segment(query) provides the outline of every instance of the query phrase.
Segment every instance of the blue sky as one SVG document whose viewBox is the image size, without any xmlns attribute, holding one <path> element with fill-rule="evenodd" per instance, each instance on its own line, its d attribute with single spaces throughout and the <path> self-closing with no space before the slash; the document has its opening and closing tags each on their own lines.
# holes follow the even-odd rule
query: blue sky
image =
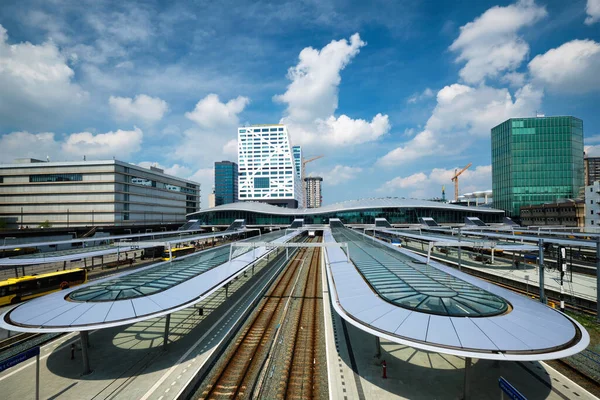
<svg viewBox="0 0 600 400">
<path fill-rule="evenodd" d="M 204 206 L 212 185 L 214 161 L 236 158 L 236 126 L 247 124 L 286 122 L 291 130 L 293 144 L 303 144 L 305 156 L 324 154 L 323 158 L 307 166 L 307 172 L 324 176 L 323 196 L 326 204 L 355 198 L 393 196 L 428 198 L 440 195 L 444 184 L 450 196 L 454 168 L 474 163 L 461 179 L 461 192 L 491 189 L 490 128 L 510 117 L 534 116 L 536 111 L 549 115 L 573 115 L 582 119 L 589 152 L 600 154 L 600 68 L 600 0 L 451 1 L 293 1 L 285 2 L 69 1 L 65 0 L 21 1 L 4 0 L 0 6 L 0 163 L 23 157 L 64 160 L 116 158 L 147 166 L 156 163 L 172 174 L 202 182 Z"/>
</svg>

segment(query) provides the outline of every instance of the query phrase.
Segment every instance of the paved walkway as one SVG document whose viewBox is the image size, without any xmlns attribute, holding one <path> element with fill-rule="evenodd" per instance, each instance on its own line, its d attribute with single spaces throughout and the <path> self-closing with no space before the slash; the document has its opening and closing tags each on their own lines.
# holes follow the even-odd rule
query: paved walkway
<svg viewBox="0 0 600 400">
<path fill-rule="evenodd" d="M 464 392 L 464 358 L 422 351 L 381 339 L 381 356 L 376 358 L 376 344 L 375 337 L 342 320 L 330 305 L 328 286 L 323 286 L 325 307 L 327 351 L 329 374 L 330 398 L 347 400 L 352 399 L 462 399 Z M 498 385 L 498 379 L 503 376 L 529 399 L 596 399 L 594 396 L 542 362 L 504 362 L 481 360 L 474 360 L 470 372 L 468 399 L 484 399 L 497 400 L 501 394 Z M 381 363 L 384 359 L 387 364 L 387 379 L 382 379 L 382 368 Z"/>
<path fill-rule="evenodd" d="M 105 329 L 90 332 L 90 363 L 94 373 L 81 377 L 82 365 L 80 348 L 76 352 L 75 360 L 70 360 L 70 344 L 74 343 L 79 346 L 78 334 L 69 334 L 41 348 L 41 398 L 79 399 L 105 399 L 120 398 L 143 399 L 167 399 L 176 398 L 178 393 L 186 387 L 189 381 L 197 372 L 265 283 L 265 279 L 252 279 L 249 272 L 246 277 L 239 278 L 229 289 L 229 298 L 225 299 L 224 289 L 218 291 L 199 305 L 172 314 L 168 350 L 162 350 L 165 318 L 157 318 L 128 326 Z M 35 361 L 22 364 L 0 373 L 0 389 L 3 400 L 34 398 L 35 365 Z M 204 315 L 200 316 L 197 307 L 203 305 Z"/>
</svg>

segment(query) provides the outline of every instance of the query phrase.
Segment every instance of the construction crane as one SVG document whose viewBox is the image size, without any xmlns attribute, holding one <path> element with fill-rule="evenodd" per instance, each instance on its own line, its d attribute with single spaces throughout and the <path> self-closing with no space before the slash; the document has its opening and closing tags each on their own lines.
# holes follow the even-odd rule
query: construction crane
<svg viewBox="0 0 600 400">
<path fill-rule="evenodd" d="M 317 160 L 324 157 L 324 155 L 318 155 L 320 156 L 316 156 L 308 158 L 304 158 L 302 161 L 301 174 L 303 193 L 303 207 L 306 207 L 307 198 L 306 189 L 306 182 L 304 181 L 305 175 L 305 167 L 307 163 Z"/>
<path fill-rule="evenodd" d="M 455 196 L 455 201 L 458 201 L 459 189 L 458 177 L 469 168 L 472 164 L 473 163 L 469 163 L 469 164 L 459 171 L 457 170 L 459 169 L 455 169 L 455 175 L 450 179 L 454 182 Z"/>
</svg>

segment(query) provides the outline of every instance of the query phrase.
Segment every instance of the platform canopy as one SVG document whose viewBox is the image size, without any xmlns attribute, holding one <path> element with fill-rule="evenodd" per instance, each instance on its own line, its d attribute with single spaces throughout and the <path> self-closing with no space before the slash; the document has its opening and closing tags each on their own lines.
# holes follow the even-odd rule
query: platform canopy
<svg viewBox="0 0 600 400">
<path fill-rule="evenodd" d="M 8 330 L 26 332 L 61 332 L 84 331 L 129 324 L 169 314 L 199 302 L 232 280 L 269 251 L 263 246 L 252 248 L 236 248 L 230 262 L 230 245 L 218 247 L 181 257 L 171 262 L 164 262 L 64 290 L 22 303 L 4 313 L 0 318 L 0 327 Z M 281 230 L 261 236 L 263 241 L 286 242 L 300 233 L 296 231 L 286 235 Z"/>
<path fill-rule="evenodd" d="M 427 265 L 425 258 L 408 251 L 377 241 L 361 233 L 344 228 L 335 228 L 324 232 L 324 242 L 348 242 L 351 263 L 341 247 L 326 247 L 325 254 L 327 277 L 331 290 L 334 309 L 348 322 L 369 333 L 394 342 L 423 350 L 481 359 L 510 360 L 538 360 L 562 358 L 579 352 L 586 348 L 590 340 L 587 331 L 570 317 L 538 302 L 433 261 Z"/>
</svg>

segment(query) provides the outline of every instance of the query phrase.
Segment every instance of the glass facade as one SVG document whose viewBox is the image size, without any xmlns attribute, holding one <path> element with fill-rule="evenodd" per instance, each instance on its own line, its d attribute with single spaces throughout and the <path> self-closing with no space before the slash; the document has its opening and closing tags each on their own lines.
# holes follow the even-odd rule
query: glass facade
<svg viewBox="0 0 600 400">
<path fill-rule="evenodd" d="M 508 216 L 514 217 L 519 216 L 521 206 L 556 202 L 560 199 L 577 197 L 584 184 L 583 141 L 583 122 L 578 118 L 567 116 L 565 117 L 543 117 L 510 119 L 491 129 L 492 161 L 492 182 L 495 208 L 505 210 Z"/>
<path fill-rule="evenodd" d="M 350 257 L 357 268 L 376 293 L 389 302 L 405 308 L 431 314 L 459 317 L 478 317 L 496 315 L 507 312 L 509 308 L 507 303 L 503 299 L 460 279 L 441 271 L 434 267 L 425 268 L 422 264 L 407 256 L 375 242 L 368 240 L 352 230 L 345 228 L 333 228 L 332 233 L 337 242 L 348 242 Z"/>
<path fill-rule="evenodd" d="M 228 161 L 215 162 L 215 205 L 220 205 L 238 202 L 238 166 L 236 163 Z"/>
<path fill-rule="evenodd" d="M 267 214 L 252 211 L 234 210 L 208 210 L 204 212 L 189 215 L 188 218 L 199 220 L 201 224 L 214 225 L 229 225 L 236 219 L 245 219 L 246 225 L 267 225 L 271 224 L 284 225 L 290 225 L 296 217 L 304 219 L 304 224 L 327 224 L 330 218 L 338 218 L 345 224 L 375 224 L 375 218 L 386 218 L 391 224 L 419 224 L 419 217 L 431 217 L 439 223 L 462 223 L 465 217 L 477 217 L 487 223 L 501 223 L 505 212 L 500 211 L 492 212 L 478 212 L 467 209 L 463 210 L 458 210 L 442 208 L 413 207 L 387 207 L 385 208 L 368 208 L 357 210 L 343 210 L 325 213 L 311 213 L 287 215 Z"/>
<path fill-rule="evenodd" d="M 61 182 L 78 181 L 82 181 L 82 174 L 42 174 L 38 175 L 29 175 L 29 182 Z"/>
</svg>

